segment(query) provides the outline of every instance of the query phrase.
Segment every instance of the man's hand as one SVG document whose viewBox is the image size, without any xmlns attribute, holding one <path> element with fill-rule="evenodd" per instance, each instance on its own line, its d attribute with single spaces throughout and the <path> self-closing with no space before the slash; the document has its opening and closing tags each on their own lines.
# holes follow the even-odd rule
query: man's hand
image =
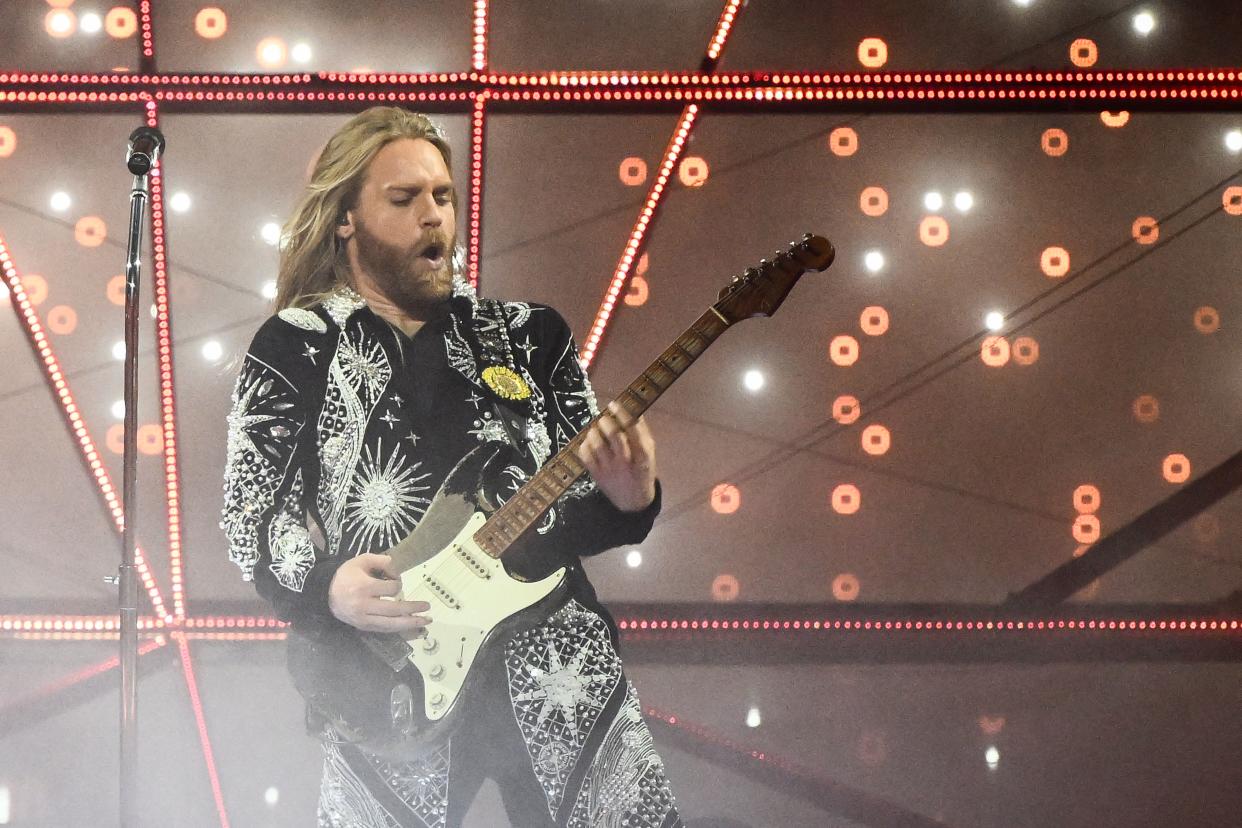
<svg viewBox="0 0 1242 828">
<path fill-rule="evenodd" d="M 428 602 L 398 600 L 394 597 L 401 593 L 400 573 L 396 572 L 390 556 L 368 553 L 359 555 L 343 563 L 337 570 L 329 586 L 329 606 L 334 616 L 343 622 L 363 631 L 411 634 L 430 624 L 430 618 L 413 614 L 431 609 Z"/>
<path fill-rule="evenodd" d="M 589 431 L 577 451 L 577 455 L 597 485 L 617 508 L 623 511 L 640 511 L 654 501 L 656 472 L 654 440 L 644 418 L 633 420 L 628 413 L 617 401 L 612 401 L 604 414 Z"/>
</svg>

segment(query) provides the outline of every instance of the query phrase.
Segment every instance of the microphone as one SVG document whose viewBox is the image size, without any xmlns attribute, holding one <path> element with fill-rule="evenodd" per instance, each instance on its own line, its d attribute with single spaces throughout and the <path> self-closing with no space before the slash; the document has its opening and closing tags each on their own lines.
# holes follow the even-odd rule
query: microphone
<svg viewBox="0 0 1242 828">
<path fill-rule="evenodd" d="M 126 164 L 130 172 L 136 176 L 146 175 L 154 165 L 165 146 L 165 138 L 159 129 L 147 126 L 141 126 L 134 130 L 129 137 Z"/>
</svg>

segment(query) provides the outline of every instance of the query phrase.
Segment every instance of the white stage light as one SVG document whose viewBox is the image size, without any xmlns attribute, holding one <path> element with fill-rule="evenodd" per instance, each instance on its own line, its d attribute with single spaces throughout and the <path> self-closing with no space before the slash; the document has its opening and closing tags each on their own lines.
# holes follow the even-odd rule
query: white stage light
<svg viewBox="0 0 1242 828">
<path fill-rule="evenodd" d="M 89 34 L 95 34 L 102 30 L 103 26 L 103 22 L 98 14 L 92 12 L 83 14 L 79 21 L 79 25 L 82 32 Z"/>
<path fill-rule="evenodd" d="M 282 62 L 284 58 L 282 47 L 278 43 L 270 42 L 263 46 L 260 55 L 263 62 L 270 66 L 275 66 Z"/>
<path fill-rule="evenodd" d="M 219 360 L 223 354 L 223 348 L 219 341 L 213 339 L 207 341 L 202 345 L 201 352 L 203 357 L 208 361 L 213 363 Z"/>
<path fill-rule="evenodd" d="M 985 752 L 985 759 L 990 769 L 995 769 L 999 766 L 1000 754 L 998 750 L 995 746 L 989 746 Z"/>
<path fill-rule="evenodd" d="M 954 206 L 960 212 L 964 213 L 968 212 L 973 208 L 974 202 L 972 194 L 967 191 L 960 191 L 954 195 Z"/>
<path fill-rule="evenodd" d="M 873 273 L 880 271 L 885 266 L 885 259 L 882 253 L 876 250 L 866 252 L 864 259 L 864 263 L 867 269 Z"/>
<path fill-rule="evenodd" d="M 925 194 L 924 199 L 924 205 L 927 210 L 934 213 L 940 211 L 944 205 L 944 199 L 940 192 L 932 191 Z"/>
<path fill-rule="evenodd" d="M 268 222 L 263 225 L 261 229 L 261 236 L 264 242 L 272 246 L 278 245 L 280 241 L 281 231 L 280 225 L 274 222 Z"/>
<path fill-rule="evenodd" d="M 69 208 L 72 204 L 72 200 L 69 194 L 63 191 L 58 191 L 51 196 L 50 203 L 51 209 L 57 212 L 63 212 Z"/>
<path fill-rule="evenodd" d="M 1151 13 L 1144 11 L 1135 15 L 1133 19 L 1133 25 L 1135 30 L 1140 34 L 1146 36 L 1154 29 L 1155 23 L 1154 17 Z"/>
<path fill-rule="evenodd" d="M 119 361 L 124 359 L 126 351 L 125 342 L 122 340 L 118 340 L 112 347 L 111 351 L 113 358 Z"/>
<path fill-rule="evenodd" d="M 73 32 L 75 22 L 75 18 L 72 12 L 62 9 L 57 9 L 49 14 L 46 23 L 49 32 L 56 36 L 66 37 Z"/>
<path fill-rule="evenodd" d="M 277 805 L 279 801 L 279 790 L 274 786 L 266 789 L 264 796 L 265 801 L 267 805 L 273 807 Z"/>
<path fill-rule="evenodd" d="M 1003 314 L 996 311 L 988 313 L 985 318 L 985 324 L 988 329 L 994 331 L 998 331 L 1004 326 L 1005 320 Z"/>
<path fill-rule="evenodd" d="M 761 718 L 759 709 L 756 707 L 751 707 L 748 712 L 746 718 L 746 724 L 748 727 L 755 728 L 759 727 L 761 723 Z"/>
<path fill-rule="evenodd" d="M 299 63 L 307 63 L 311 60 L 312 54 L 311 46 L 305 43 L 297 43 L 292 48 L 290 54 L 293 61 Z"/>
<path fill-rule="evenodd" d="M 1224 140 L 1226 146 L 1229 151 L 1236 153 L 1242 150 L 1242 130 L 1235 129 L 1226 133 Z"/>
<path fill-rule="evenodd" d="M 263 284 L 261 291 L 262 295 L 265 299 L 274 300 L 277 295 L 277 284 L 275 280 L 269 280 Z"/>
<path fill-rule="evenodd" d="M 185 213 L 191 208 L 191 199 L 189 195 L 182 191 L 174 193 L 169 202 L 169 205 L 172 210 L 178 213 Z"/>
<path fill-rule="evenodd" d="M 111 412 L 114 418 L 120 420 L 124 419 L 125 415 L 125 405 L 123 399 L 114 402 L 111 408 Z"/>
<path fill-rule="evenodd" d="M 750 369 L 744 374 L 743 381 L 744 387 L 751 392 L 757 392 L 764 386 L 765 382 L 764 376 L 758 369 Z"/>
<path fill-rule="evenodd" d="M 642 554 L 640 550 L 635 549 L 628 552 L 626 556 L 626 563 L 631 568 L 638 568 L 642 563 Z"/>
</svg>

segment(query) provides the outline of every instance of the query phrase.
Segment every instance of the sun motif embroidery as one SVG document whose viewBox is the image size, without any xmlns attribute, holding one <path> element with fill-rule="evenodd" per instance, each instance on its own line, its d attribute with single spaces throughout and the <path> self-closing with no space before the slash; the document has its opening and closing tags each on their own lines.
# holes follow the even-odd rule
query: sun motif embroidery
<svg viewBox="0 0 1242 828">
<path fill-rule="evenodd" d="M 421 493 L 430 492 L 431 486 L 420 484 L 431 475 L 426 472 L 419 474 L 420 461 L 407 466 L 401 453 L 395 447 L 385 458 L 378 440 L 372 452 L 370 445 L 364 448 L 362 460 L 355 471 L 346 508 L 346 521 L 354 529 L 351 549 L 355 553 L 394 546 L 414 528 L 430 503 L 430 499 Z"/>
<path fill-rule="evenodd" d="M 369 395 L 373 398 L 378 397 L 391 377 L 391 370 L 379 342 L 365 340 L 356 344 L 343 338 L 338 348 L 337 359 L 344 374 L 354 388 L 363 394 Z"/>
</svg>

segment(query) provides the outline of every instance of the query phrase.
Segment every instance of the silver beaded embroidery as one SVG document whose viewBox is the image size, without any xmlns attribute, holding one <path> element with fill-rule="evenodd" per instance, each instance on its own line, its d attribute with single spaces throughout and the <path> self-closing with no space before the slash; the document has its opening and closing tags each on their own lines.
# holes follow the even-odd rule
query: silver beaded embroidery
<svg viewBox="0 0 1242 828">
<path fill-rule="evenodd" d="M 277 315 L 282 320 L 299 329 L 322 334 L 327 332 L 327 324 L 319 315 L 308 309 L 291 307 L 280 310 Z"/>
<path fill-rule="evenodd" d="M 379 547 L 389 549 L 407 536 L 422 517 L 431 501 L 426 495 L 432 488 L 423 482 L 431 475 L 427 472 L 419 473 L 421 462 L 409 463 L 399 448 L 386 449 L 377 441 L 373 450 L 367 446 L 353 476 L 344 518 L 354 528 L 349 551 L 355 554 Z"/>
<path fill-rule="evenodd" d="M 295 402 L 297 393 L 292 385 L 280 372 L 258 359 L 248 356 L 239 374 L 232 396 L 232 407 L 227 419 L 228 429 L 224 484 L 225 504 L 220 525 L 228 539 L 230 559 L 241 568 L 244 581 L 253 580 L 253 568 L 259 559 L 258 532 L 263 517 L 275 504 L 275 497 L 293 454 L 294 440 L 302 425 Z M 242 508 L 231 508 L 229 504 L 242 504 Z"/>
<path fill-rule="evenodd" d="M 305 523 L 294 516 L 302 514 L 301 504 L 303 492 L 302 472 L 299 468 L 285 499 L 285 508 L 279 512 L 269 525 L 268 536 L 271 562 L 268 567 L 282 586 L 298 592 L 302 591 L 306 577 L 315 562 L 316 552 Z"/>
<path fill-rule="evenodd" d="M 656 752 L 653 738 L 642 716 L 637 694 L 632 684 L 627 681 L 625 698 L 590 764 L 566 828 L 621 828 L 625 826 L 661 826 L 675 802 L 662 760 Z"/>
<path fill-rule="evenodd" d="M 514 714 L 529 753 L 534 773 L 543 787 L 551 816 L 555 818 L 565 794 L 565 785 L 602 710 L 621 681 L 621 663 L 611 644 L 605 622 L 573 598 L 538 628 L 515 636 L 506 643 L 505 659 Z"/>
<path fill-rule="evenodd" d="M 339 747 L 331 740 L 323 742 L 325 758 L 318 808 L 318 824 L 320 828 L 403 828 L 412 824 L 407 817 L 413 817 L 426 828 L 443 828 L 447 819 L 450 745 L 446 744 L 424 760 L 407 762 L 391 762 L 363 754 L 371 769 L 402 804 L 405 810 L 402 814 L 394 815 L 385 808 L 345 759 Z"/>
<path fill-rule="evenodd" d="M 358 293 L 348 286 L 340 286 L 333 293 L 323 300 L 323 306 L 338 327 L 344 330 L 347 321 L 350 316 L 365 305 L 365 301 Z"/>
</svg>

